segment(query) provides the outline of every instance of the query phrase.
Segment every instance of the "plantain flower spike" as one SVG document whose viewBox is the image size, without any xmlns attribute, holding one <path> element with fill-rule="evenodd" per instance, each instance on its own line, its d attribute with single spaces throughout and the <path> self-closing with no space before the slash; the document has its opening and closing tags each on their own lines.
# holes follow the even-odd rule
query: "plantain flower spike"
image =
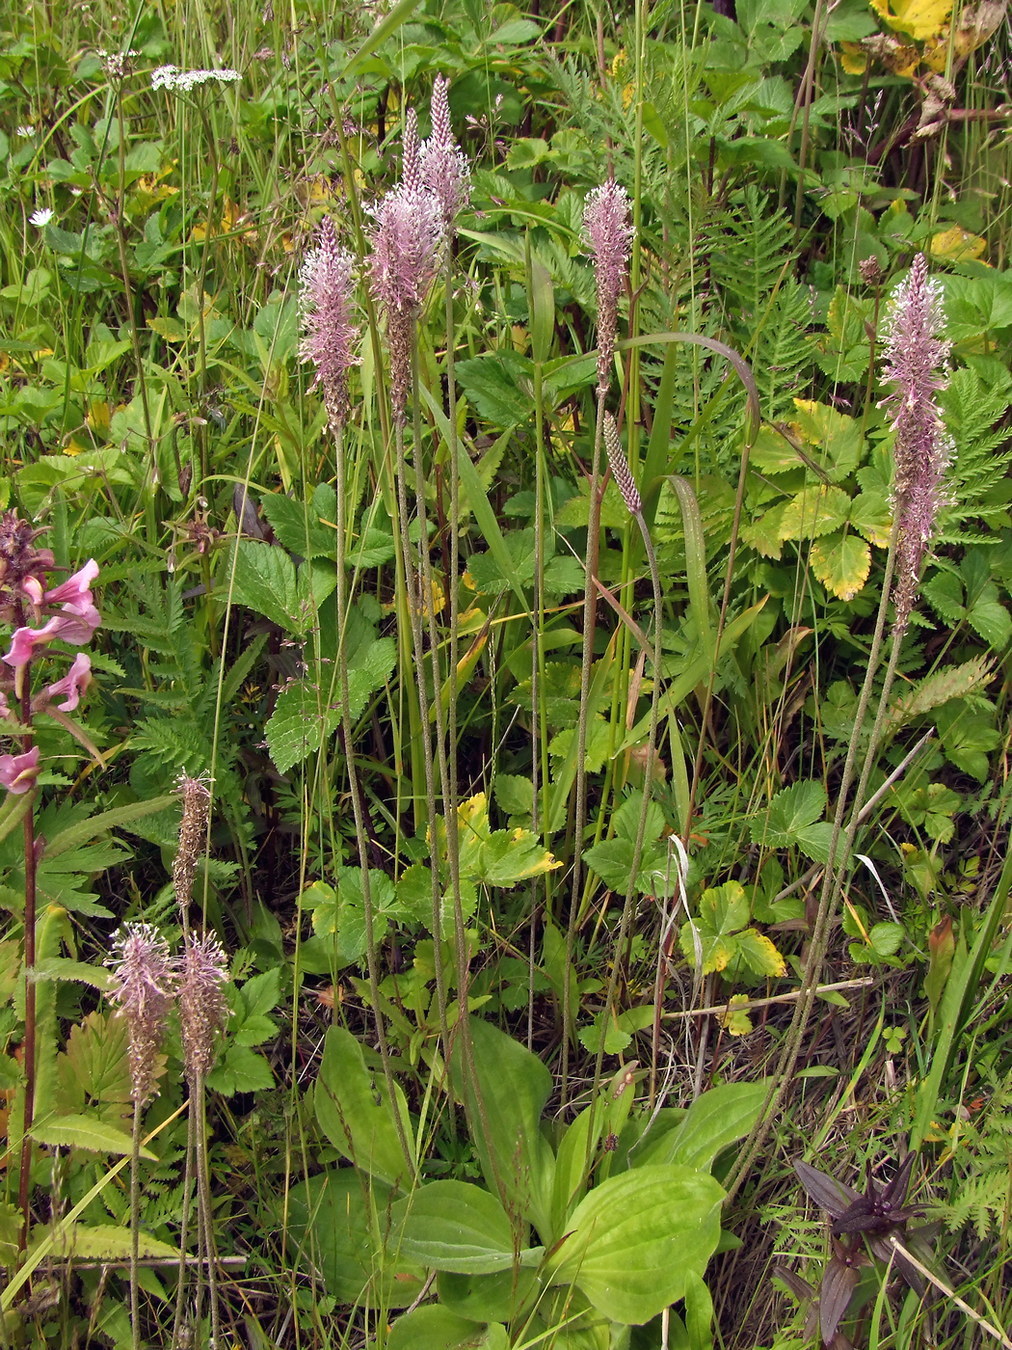
<svg viewBox="0 0 1012 1350">
<path fill-rule="evenodd" d="M 935 396 L 947 384 L 944 369 L 952 344 L 943 335 L 944 318 L 940 284 L 928 276 L 928 264 L 924 254 L 916 256 L 908 276 L 892 294 L 885 318 L 884 379 L 895 388 L 882 402 L 889 413 L 894 434 L 893 510 L 897 529 L 894 600 L 896 633 L 902 634 L 907 626 L 917 592 L 923 560 L 935 528 L 938 513 L 945 500 L 941 482 L 953 449 Z"/>
</svg>

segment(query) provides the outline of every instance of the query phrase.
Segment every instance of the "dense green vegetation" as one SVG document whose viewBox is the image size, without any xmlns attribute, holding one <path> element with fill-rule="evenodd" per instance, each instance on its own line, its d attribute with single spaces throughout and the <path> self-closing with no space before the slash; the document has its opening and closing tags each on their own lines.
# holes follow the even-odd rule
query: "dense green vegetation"
<svg viewBox="0 0 1012 1350">
<path fill-rule="evenodd" d="M 1010 1139 L 1008 665 L 1012 626 L 1012 306 L 1008 16 L 1001 0 L 754 0 L 550 6 L 451 0 L 225 11 L 191 0 L 53 7 L 31 0 L 0 21 L 0 643 L 0 907 L 0 1114 L 6 1133 L 0 1191 L 0 1345 L 602 1350 L 1009 1346 Z"/>
</svg>

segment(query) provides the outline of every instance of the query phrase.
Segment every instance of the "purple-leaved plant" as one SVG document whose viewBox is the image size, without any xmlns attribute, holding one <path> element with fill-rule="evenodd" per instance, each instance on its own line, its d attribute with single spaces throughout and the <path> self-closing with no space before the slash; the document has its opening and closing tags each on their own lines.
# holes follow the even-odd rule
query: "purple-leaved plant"
<svg viewBox="0 0 1012 1350">
<path fill-rule="evenodd" d="M 584 213 L 584 235 L 587 249 L 593 260 L 597 297 L 598 355 L 597 365 L 599 396 L 609 385 L 617 338 L 618 298 L 626 283 L 634 229 L 630 221 L 630 204 L 628 193 L 612 179 L 587 194 Z"/>
<path fill-rule="evenodd" d="M 353 256 L 339 246 L 333 222 L 325 216 L 319 228 L 318 245 L 305 256 L 299 275 L 304 332 L 300 355 L 316 367 L 316 381 L 322 388 L 325 404 L 332 429 L 337 432 L 345 425 L 349 411 L 348 370 L 358 362 L 353 350 L 359 331 L 353 320 Z"/>
<path fill-rule="evenodd" d="M 941 484 L 953 445 L 945 430 L 936 395 L 947 384 L 943 369 L 952 345 L 942 335 L 944 320 L 940 284 L 928 276 L 928 262 L 923 254 L 916 257 L 906 278 L 892 294 L 885 318 L 884 379 L 895 387 L 883 402 L 890 414 L 894 435 L 893 509 L 897 527 L 894 599 L 896 632 L 901 635 L 906 629 L 918 586 L 923 558 L 934 532 L 938 512 L 945 499 Z"/>
</svg>

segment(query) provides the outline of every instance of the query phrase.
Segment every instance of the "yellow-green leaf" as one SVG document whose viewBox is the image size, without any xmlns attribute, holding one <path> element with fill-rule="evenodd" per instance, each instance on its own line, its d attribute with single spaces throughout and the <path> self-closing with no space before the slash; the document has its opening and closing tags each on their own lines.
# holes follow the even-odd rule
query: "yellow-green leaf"
<svg viewBox="0 0 1012 1350">
<path fill-rule="evenodd" d="M 828 538 L 814 540 L 810 552 L 810 564 L 815 575 L 830 593 L 843 600 L 851 600 L 860 591 L 868 577 L 871 565 L 871 552 L 867 542 L 855 534 L 835 534 Z"/>
<path fill-rule="evenodd" d="M 862 492 L 852 501 L 849 519 L 851 526 L 873 545 L 884 548 L 888 547 L 892 525 L 891 510 L 884 494 L 877 492 Z"/>
<path fill-rule="evenodd" d="M 770 938 L 752 928 L 748 928 L 738 936 L 738 955 L 754 973 L 772 978 L 786 975 L 786 964 L 783 957 Z"/>
<path fill-rule="evenodd" d="M 749 1000 L 747 995 L 737 994 L 730 997 L 727 1007 L 718 1015 L 718 1023 L 733 1037 L 741 1036 L 747 1034 L 753 1030 L 753 1025 L 749 1014 L 741 1005 L 747 1005 Z"/>
<path fill-rule="evenodd" d="M 849 518 L 850 498 L 841 488 L 827 485 L 813 485 L 802 490 L 786 505 L 780 520 L 780 540 L 816 539 L 842 527 Z"/>
<path fill-rule="evenodd" d="M 986 240 L 969 232 L 956 224 L 931 236 L 929 246 L 929 252 L 933 258 L 954 262 L 960 262 L 981 258 L 986 248 Z"/>
<path fill-rule="evenodd" d="M 858 464 L 863 451 L 863 437 L 859 421 L 821 403 L 795 398 L 793 402 L 797 411 L 796 429 L 804 441 L 818 452 L 816 457 L 826 474 L 834 480 L 848 476 Z"/>
<path fill-rule="evenodd" d="M 907 34 L 920 41 L 924 41 L 942 32 L 947 26 L 952 10 L 952 0 L 871 0 L 872 6 L 887 24 L 896 31 Z"/>
</svg>

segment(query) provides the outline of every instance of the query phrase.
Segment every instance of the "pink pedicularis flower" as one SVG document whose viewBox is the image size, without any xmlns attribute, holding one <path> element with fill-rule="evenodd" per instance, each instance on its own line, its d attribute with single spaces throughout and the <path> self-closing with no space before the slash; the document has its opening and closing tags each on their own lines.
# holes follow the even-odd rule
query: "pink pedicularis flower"
<svg viewBox="0 0 1012 1350">
<path fill-rule="evenodd" d="M 58 711 L 68 712 L 76 710 L 81 696 L 91 682 L 91 659 L 86 653 L 78 653 L 73 662 L 66 676 L 44 688 L 32 701 L 33 712 L 44 709 L 58 697 L 63 696 L 63 701 L 56 704 Z"/>
<path fill-rule="evenodd" d="M 318 247 L 307 254 L 300 272 L 301 296 L 305 334 L 301 347 L 301 355 L 316 366 L 316 380 L 322 388 L 331 426 L 337 432 L 346 422 L 349 410 L 348 370 L 358 362 L 353 350 L 359 332 L 353 321 L 353 258 L 349 252 L 339 247 L 333 223 L 328 216 L 320 224 Z"/>
<path fill-rule="evenodd" d="M 106 963 L 114 972 L 115 985 L 108 997 L 118 1005 L 118 1013 L 127 1021 L 132 1095 L 134 1101 L 142 1105 L 156 1094 L 157 1058 L 162 1042 L 165 1024 L 176 994 L 177 974 L 165 941 L 153 926 L 143 923 L 127 923 L 113 938 L 113 954 Z"/>
<path fill-rule="evenodd" d="M 35 549 L 34 542 L 44 531 L 34 528 L 11 510 L 0 515 L 0 622 L 21 625 L 40 608 L 43 600 L 47 573 L 55 567 L 54 556 L 49 549 Z"/>
<path fill-rule="evenodd" d="M 897 632 L 904 632 L 911 613 L 926 549 L 933 535 L 938 512 L 944 501 L 942 480 L 952 449 L 935 396 L 947 384 L 943 369 L 952 346 L 941 334 L 944 323 L 940 285 L 929 277 L 925 255 L 917 255 L 906 280 L 898 286 L 891 297 L 885 318 L 884 379 L 895 388 L 882 403 L 889 411 L 894 432 L 893 508 L 897 524 L 895 607 Z"/>
<path fill-rule="evenodd" d="M 15 669 L 22 667 L 33 658 L 36 647 L 43 646 L 58 638 L 73 645 L 82 645 L 90 640 L 101 621 L 99 613 L 94 604 L 90 584 L 98 575 L 99 568 L 95 560 L 89 560 L 85 565 L 60 585 L 45 591 L 35 608 L 39 610 L 58 604 L 61 609 L 38 630 L 20 626 L 13 634 L 10 650 L 0 659 Z"/>
<path fill-rule="evenodd" d="M 630 200 L 625 190 L 610 179 L 587 195 L 584 214 L 584 235 L 587 249 L 593 260 L 597 294 L 598 350 L 597 372 L 599 392 L 605 390 L 610 382 L 617 332 L 618 297 L 626 283 L 634 229 L 630 222 Z"/>
<path fill-rule="evenodd" d="M 223 987 L 227 977 L 227 957 L 217 939 L 211 933 L 199 938 L 189 933 L 185 940 L 180 966 L 179 1006 L 181 1031 L 187 1077 L 191 1080 L 210 1071 L 213 1066 L 217 1051 L 217 1038 L 227 1019 L 229 1010 Z"/>
<path fill-rule="evenodd" d="M 31 789 L 39 772 L 39 748 L 34 746 L 27 751 L 18 755 L 7 754 L 0 756 L 0 784 L 13 795 L 22 795 Z"/>
<path fill-rule="evenodd" d="M 468 161 L 452 135 L 448 103 L 449 82 L 439 75 L 434 81 L 430 110 L 432 128 L 430 137 L 422 143 L 419 154 L 421 184 L 430 191 L 439 203 L 445 230 L 449 232 L 455 219 L 468 203 L 470 195 L 470 170 Z"/>
</svg>

